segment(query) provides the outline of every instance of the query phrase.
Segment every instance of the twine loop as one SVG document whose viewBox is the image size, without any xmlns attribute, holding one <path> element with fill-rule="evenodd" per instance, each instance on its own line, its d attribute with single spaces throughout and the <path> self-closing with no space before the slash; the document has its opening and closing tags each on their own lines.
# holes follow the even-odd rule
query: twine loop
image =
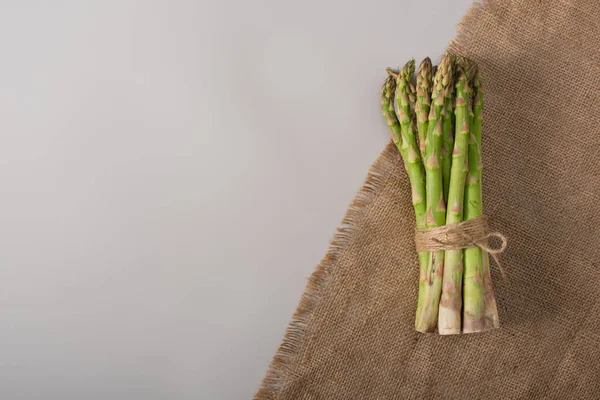
<svg viewBox="0 0 600 400">
<path fill-rule="evenodd" d="M 417 252 L 430 252 L 452 250 L 459 250 L 467 248 L 478 247 L 490 254 L 496 263 L 503 277 L 506 278 L 506 275 L 499 260 L 498 255 L 506 249 L 507 245 L 507 240 L 506 236 L 498 232 L 489 232 L 486 216 L 480 216 L 457 224 L 451 224 L 433 228 L 417 229 L 415 233 L 415 243 Z M 494 237 L 501 240 L 501 246 L 497 248 L 490 247 L 488 239 Z"/>
</svg>

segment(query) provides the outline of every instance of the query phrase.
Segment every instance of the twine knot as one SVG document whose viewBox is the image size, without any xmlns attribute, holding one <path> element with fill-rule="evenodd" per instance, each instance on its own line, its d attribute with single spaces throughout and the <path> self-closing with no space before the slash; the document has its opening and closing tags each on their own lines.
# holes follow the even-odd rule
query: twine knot
<svg viewBox="0 0 600 400">
<path fill-rule="evenodd" d="M 496 263 L 503 277 L 507 277 L 498 258 L 498 254 L 502 253 L 507 247 L 507 239 L 502 233 L 496 232 L 489 232 L 486 216 L 480 216 L 457 224 L 451 224 L 433 228 L 417 229 L 415 233 L 415 243 L 417 252 L 430 252 L 452 250 L 459 250 L 474 247 L 478 247 L 490 254 Z M 498 238 L 502 242 L 499 248 L 490 247 L 488 239 L 493 237 Z"/>
</svg>

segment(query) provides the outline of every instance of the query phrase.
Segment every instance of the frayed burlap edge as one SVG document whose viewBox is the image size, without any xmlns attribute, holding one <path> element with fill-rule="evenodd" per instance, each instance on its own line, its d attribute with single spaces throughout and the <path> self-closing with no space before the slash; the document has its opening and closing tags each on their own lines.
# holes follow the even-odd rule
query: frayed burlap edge
<svg viewBox="0 0 600 400">
<path fill-rule="evenodd" d="M 482 0 L 484 1 L 474 2 L 466 13 L 461 19 L 457 27 L 457 34 L 451 41 L 448 47 L 449 50 L 459 55 L 468 56 L 465 52 L 463 45 L 469 42 L 472 34 L 472 28 L 480 18 L 482 12 L 490 12 L 499 6 L 497 0 Z"/>
<path fill-rule="evenodd" d="M 253 400 L 276 400 L 279 396 L 286 383 L 290 367 L 294 365 L 306 333 L 310 327 L 310 322 L 314 311 L 327 288 L 328 281 L 338 259 L 352 238 L 355 228 L 360 225 L 363 216 L 369 205 L 373 203 L 384 188 L 388 177 L 393 168 L 400 160 L 395 146 L 391 141 L 370 168 L 366 180 L 349 207 L 338 231 L 333 237 L 328 251 L 309 279 L 299 304 L 289 324 L 283 340 L 276 353 L 270 365 L 258 391 Z"/>
</svg>

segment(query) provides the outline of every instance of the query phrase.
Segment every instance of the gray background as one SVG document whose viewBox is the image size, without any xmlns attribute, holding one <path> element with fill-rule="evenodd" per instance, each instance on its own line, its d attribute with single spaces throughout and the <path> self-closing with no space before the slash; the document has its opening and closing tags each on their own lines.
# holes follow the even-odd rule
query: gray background
<svg viewBox="0 0 600 400">
<path fill-rule="evenodd" d="M 379 93 L 385 67 L 428 55 L 438 59 L 471 1 L 379 0 L 352 4 L 347 1 L 99 0 L 48 1 L 4 0 L 0 2 L 0 205 L 0 398 L 8 400 L 33 399 L 250 399 L 280 341 L 310 273 L 327 250 L 329 240 L 374 159 L 390 137 L 379 111 Z"/>
</svg>

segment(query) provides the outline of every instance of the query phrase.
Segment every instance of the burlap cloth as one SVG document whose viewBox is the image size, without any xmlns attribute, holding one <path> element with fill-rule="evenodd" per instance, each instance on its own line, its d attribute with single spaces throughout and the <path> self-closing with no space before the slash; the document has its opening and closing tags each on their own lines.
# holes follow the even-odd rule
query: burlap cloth
<svg viewBox="0 0 600 400">
<path fill-rule="evenodd" d="M 414 221 L 409 185 L 397 150 L 390 143 L 372 167 L 366 182 L 351 206 L 327 255 L 312 275 L 291 324 L 255 399 L 515 399 L 599 399 L 600 391 L 600 0 L 521 0 L 491 1 L 471 8 L 449 48 L 480 63 L 487 89 L 484 122 L 484 207 L 493 229 L 505 233 L 511 242 L 501 257 L 509 278 L 503 280 L 497 269 L 492 269 L 502 328 L 488 333 L 446 337 L 416 333 L 413 328 L 417 294 L 418 266 L 413 240 Z M 377 129 L 387 130 L 383 122 Z"/>
</svg>

